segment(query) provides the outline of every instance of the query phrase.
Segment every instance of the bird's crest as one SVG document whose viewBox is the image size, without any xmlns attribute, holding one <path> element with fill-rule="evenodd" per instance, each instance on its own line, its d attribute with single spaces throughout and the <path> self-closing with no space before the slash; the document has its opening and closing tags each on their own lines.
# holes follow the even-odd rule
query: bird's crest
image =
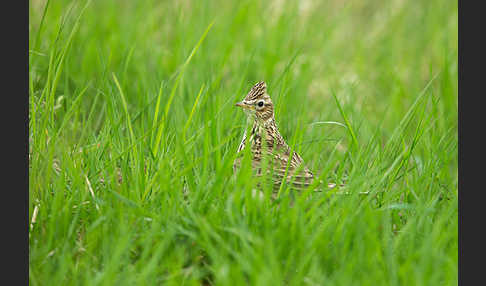
<svg viewBox="0 0 486 286">
<path fill-rule="evenodd" d="M 261 81 L 260 81 L 253 86 L 247 95 L 245 99 L 246 101 L 254 100 L 263 96 L 266 92 L 266 86 L 265 82 Z"/>
</svg>

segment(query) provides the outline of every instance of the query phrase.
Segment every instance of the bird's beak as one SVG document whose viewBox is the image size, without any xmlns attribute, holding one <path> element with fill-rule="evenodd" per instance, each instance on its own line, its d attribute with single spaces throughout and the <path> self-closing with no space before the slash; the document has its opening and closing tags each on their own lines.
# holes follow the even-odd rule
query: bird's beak
<svg viewBox="0 0 486 286">
<path fill-rule="evenodd" d="M 240 107 L 248 109 L 248 106 L 242 102 L 237 102 L 235 105 L 238 107 Z"/>
<path fill-rule="evenodd" d="M 239 102 L 238 101 L 235 105 L 242 108 L 246 111 L 255 111 L 255 109 L 253 105 L 251 104 L 249 104 L 243 101 Z"/>
</svg>

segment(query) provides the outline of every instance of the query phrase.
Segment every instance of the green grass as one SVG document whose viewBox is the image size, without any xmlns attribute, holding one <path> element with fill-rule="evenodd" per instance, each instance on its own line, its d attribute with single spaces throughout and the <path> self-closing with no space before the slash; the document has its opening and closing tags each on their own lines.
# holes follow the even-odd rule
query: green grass
<svg viewBox="0 0 486 286">
<path fill-rule="evenodd" d="M 458 285 L 457 114 L 457 1 L 156 1 L 30 1 L 29 7 L 29 280 L 31 285 L 388 285 Z M 243 112 L 234 106 L 258 80 L 265 80 L 276 109 L 276 123 L 287 142 L 300 153 L 312 171 L 324 181 L 346 182 L 348 195 L 305 192 L 298 194 L 284 187 L 277 202 L 271 200 L 269 191 L 262 200 L 251 196 L 251 191 L 257 182 L 251 178 L 248 165 L 232 178 L 232 164 L 247 121 Z"/>
</svg>

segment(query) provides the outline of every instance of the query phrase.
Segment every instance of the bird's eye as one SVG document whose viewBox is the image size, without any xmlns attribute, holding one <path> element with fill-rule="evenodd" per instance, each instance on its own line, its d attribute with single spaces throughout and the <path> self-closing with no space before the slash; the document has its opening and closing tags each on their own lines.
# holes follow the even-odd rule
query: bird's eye
<svg viewBox="0 0 486 286">
<path fill-rule="evenodd" d="M 261 107 L 265 104 L 263 103 L 265 102 L 261 101 L 256 104 L 260 107 Z"/>
</svg>

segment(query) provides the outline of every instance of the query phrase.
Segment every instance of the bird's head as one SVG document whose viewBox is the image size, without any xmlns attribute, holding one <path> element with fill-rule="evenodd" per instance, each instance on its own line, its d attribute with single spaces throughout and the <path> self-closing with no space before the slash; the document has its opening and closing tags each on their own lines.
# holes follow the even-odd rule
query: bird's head
<svg viewBox="0 0 486 286">
<path fill-rule="evenodd" d="M 273 104 L 270 97 L 266 91 L 266 86 L 265 82 L 261 81 L 254 85 L 243 100 L 243 101 L 236 103 L 236 106 L 243 108 L 247 113 L 248 115 L 253 116 L 257 119 L 263 122 L 273 118 L 274 114 L 274 109 Z"/>
</svg>

